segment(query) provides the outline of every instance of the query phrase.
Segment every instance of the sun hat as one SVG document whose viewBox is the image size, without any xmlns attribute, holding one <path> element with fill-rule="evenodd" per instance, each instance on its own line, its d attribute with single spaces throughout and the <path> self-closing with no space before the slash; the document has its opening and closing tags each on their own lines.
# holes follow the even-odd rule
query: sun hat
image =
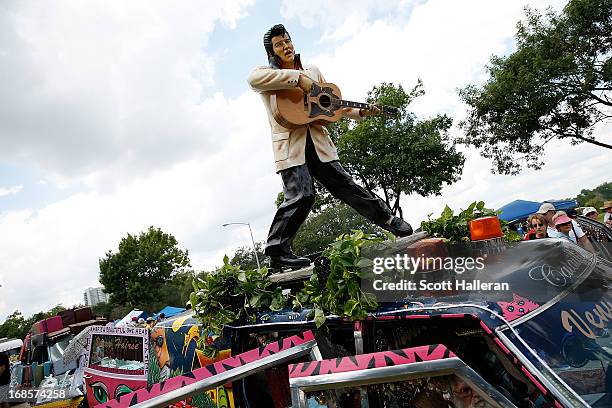
<svg viewBox="0 0 612 408">
<path fill-rule="evenodd" d="M 543 203 L 540 207 L 537 213 L 542 214 L 544 214 L 548 212 L 549 211 L 555 211 L 555 207 L 550 203 Z"/>
<path fill-rule="evenodd" d="M 554 220 L 554 225 L 557 226 L 562 225 L 560 224 L 570 223 L 572 222 L 571 218 L 570 218 L 566 215 L 561 215 Z"/>
<path fill-rule="evenodd" d="M 582 215 L 584 216 L 588 216 L 587 215 L 594 212 L 597 213 L 597 210 L 593 207 L 585 207 L 582 211 Z"/>
</svg>

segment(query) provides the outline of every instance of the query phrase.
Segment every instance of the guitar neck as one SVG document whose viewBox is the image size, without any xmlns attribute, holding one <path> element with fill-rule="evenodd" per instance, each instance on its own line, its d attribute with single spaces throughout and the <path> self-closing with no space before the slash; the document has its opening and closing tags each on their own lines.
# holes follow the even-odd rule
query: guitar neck
<svg viewBox="0 0 612 408">
<path fill-rule="evenodd" d="M 360 109 L 366 109 L 370 106 L 369 105 L 365 103 L 356 102 L 344 100 L 339 100 L 335 99 L 334 102 L 338 104 L 339 106 L 344 107 L 348 107 Z"/>
<path fill-rule="evenodd" d="M 361 109 L 367 109 L 371 105 L 364 103 L 356 102 L 338 99 L 332 99 L 332 103 L 338 106 L 343 107 L 347 107 Z M 397 116 L 399 112 L 397 108 L 380 105 L 375 105 L 381 109 L 382 113 L 388 116 Z"/>
</svg>

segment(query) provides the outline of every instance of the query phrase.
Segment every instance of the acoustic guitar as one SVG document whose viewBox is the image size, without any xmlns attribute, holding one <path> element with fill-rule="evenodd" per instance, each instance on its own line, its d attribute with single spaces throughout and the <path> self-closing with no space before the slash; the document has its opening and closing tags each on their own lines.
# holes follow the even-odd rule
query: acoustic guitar
<svg viewBox="0 0 612 408">
<path fill-rule="evenodd" d="M 362 109 L 366 109 L 370 106 L 365 103 L 347 101 L 342 99 L 340 90 L 335 84 L 329 83 L 314 83 L 310 93 L 306 94 L 299 88 L 284 90 L 278 90 L 271 94 L 271 107 L 274 118 L 280 125 L 289 128 L 293 128 L 315 122 L 325 125 L 337 121 L 342 117 L 341 108 L 348 107 Z M 390 116 L 397 116 L 399 112 L 397 108 L 379 105 L 375 105 L 381 110 L 381 113 Z"/>
</svg>

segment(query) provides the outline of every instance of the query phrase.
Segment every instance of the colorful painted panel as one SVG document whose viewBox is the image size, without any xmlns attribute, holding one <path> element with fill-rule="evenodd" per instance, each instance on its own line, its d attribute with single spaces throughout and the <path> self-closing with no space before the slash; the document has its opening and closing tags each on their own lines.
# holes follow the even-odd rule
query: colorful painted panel
<svg viewBox="0 0 612 408">
<path fill-rule="evenodd" d="M 96 370 L 85 369 L 85 380 L 87 400 L 90 407 L 105 403 L 122 395 L 128 394 L 135 390 L 146 387 L 146 379 L 142 376 L 129 376 L 103 372 L 101 373 Z"/>
<path fill-rule="evenodd" d="M 100 365 L 99 357 L 105 357 L 109 360 L 115 359 L 121 359 L 121 357 L 138 357 L 142 367 L 141 371 L 136 374 L 141 375 L 147 375 L 148 368 L 149 354 L 148 330 L 144 328 L 136 328 L 122 327 L 122 328 L 102 326 L 91 326 L 87 341 L 86 366 Z M 122 371 L 112 370 L 107 370 L 122 373 Z M 124 373 L 129 374 L 129 369 Z M 104 356 L 105 351 L 107 355 Z"/>
<path fill-rule="evenodd" d="M 149 363 L 149 373 L 148 384 L 153 384 L 188 373 L 203 366 L 222 360 L 231 356 L 231 349 L 220 350 L 214 359 L 205 356 L 197 347 L 198 342 L 203 335 L 199 322 L 189 313 L 185 313 L 164 321 L 151 329 L 150 337 L 152 351 Z M 180 407 L 196 406 L 201 408 L 214 407 L 234 408 L 231 384 L 208 392 L 204 396 L 200 396 L 191 400 L 181 402 Z M 221 339 L 206 338 L 208 344 L 216 340 L 219 344 Z"/>
<path fill-rule="evenodd" d="M 314 340 L 314 335 L 310 330 L 301 334 L 282 339 L 259 348 L 250 350 L 233 357 L 229 357 L 225 359 L 203 367 L 186 374 L 170 378 L 166 380 L 148 387 L 120 397 L 116 399 L 99 405 L 95 408 L 126 408 L 190 384 L 197 382 L 242 366 L 279 352 L 305 343 Z"/>
<path fill-rule="evenodd" d="M 443 345 L 430 345 L 391 351 L 386 351 L 368 354 L 364 354 L 327 360 L 307 362 L 289 365 L 289 378 L 295 378 L 361 370 L 407 364 L 424 361 L 438 360 L 457 356 L 449 350 Z"/>
</svg>

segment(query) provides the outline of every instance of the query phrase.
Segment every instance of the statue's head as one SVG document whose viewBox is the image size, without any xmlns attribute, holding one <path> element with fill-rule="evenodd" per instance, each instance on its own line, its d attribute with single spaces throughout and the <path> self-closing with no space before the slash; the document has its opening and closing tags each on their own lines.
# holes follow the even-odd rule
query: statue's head
<svg viewBox="0 0 612 408">
<path fill-rule="evenodd" d="M 271 67 L 279 69 L 284 67 L 287 68 L 289 67 L 297 69 L 302 69 L 299 57 L 295 52 L 291 38 L 288 32 L 282 24 L 277 24 L 272 27 L 265 33 L 263 41 L 268 58 Z"/>
</svg>

